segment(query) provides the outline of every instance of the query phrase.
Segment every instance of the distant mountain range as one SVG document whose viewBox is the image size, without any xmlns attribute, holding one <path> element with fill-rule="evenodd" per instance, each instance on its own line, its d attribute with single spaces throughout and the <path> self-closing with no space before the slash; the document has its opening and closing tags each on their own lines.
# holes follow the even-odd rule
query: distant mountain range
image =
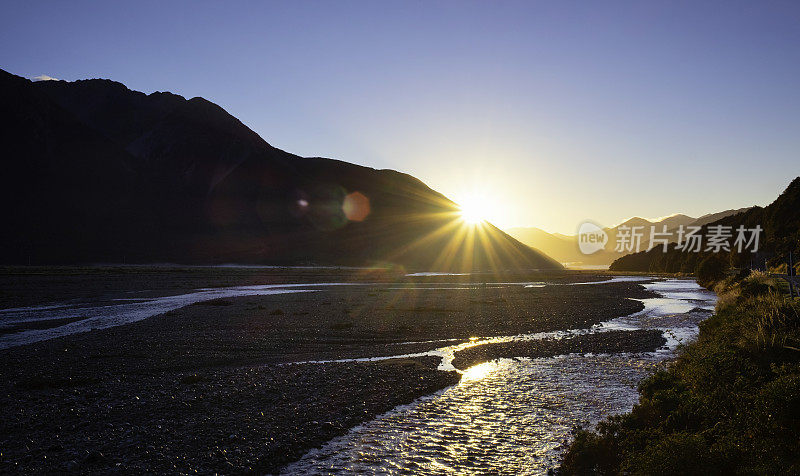
<svg viewBox="0 0 800 476">
<path fill-rule="evenodd" d="M 702 247 L 701 252 L 689 252 L 677 250 L 674 245 L 670 246 L 666 253 L 660 248 L 627 255 L 616 260 L 611 266 L 612 270 L 627 271 L 682 272 L 691 273 L 696 272 L 700 264 L 711 257 L 717 258 L 726 265 L 745 267 L 763 267 L 764 261 L 771 267 L 784 267 L 790 251 L 794 254 L 794 264 L 798 263 L 800 255 L 800 177 L 796 177 L 773 203 L 765 207 L 753 207 L 734 214 L 707 217 L 703 225 L 702 236 L 708 236 L 710 227 L 730 227 L 734 236 L 728 240 L 730 251 L 720 250 L 718 252 L 706 251 L 706 246 Z M 740 254 L 734 245 L 737 228 L 742 227 L 746 230 L 754 229 L 757 225 L 764 229 L 759 239 L 758 253 L 744 252 Z M 752 250 L 744 246 L 744 250 Z"/>
<path fill-rule="evenodd" d="M 455 204 L 414 177 L 391 170 L 377 170 L 327 158 L 303 158 L 272 147 L 258 135 L 220 107 L 202 98 L 187 99 L 170 93 L 143 94 L 111 80 L 33 82 L 0 70 L 0 143 L 3 171 L 0 192 L 5 230 L 0 241 L 0 263 L 41 264 L 95 262 L 133 263 L 170 262 L 193 264 L 234 263 L 366 265 L 389 263 L 432 270 L 531 268 L 560 268 L 560 264 L 488 224 L 476 230 L 459 221 Z"/>
<path fill-rule="evenodd" d="M 620 227 L 639 227 L 636 232 L 641 233 L 641 251 L 648 250 L 650 239 L 651 227 L 655 226 L 656 232 L 662 232 L 665 226 L 669 235 L 676 236 L 676 230 L 681 226 L 701 226 L 728 216 L 748 210 L 748 208 L 743 208 L 704 215 L 696 218 L 681 214 L 676 214 L 653 221 L 638 217 L 633 217 L 616 226 L 602 228 L 608 234 L 608 241 L 604 249 L 588 255 L 581 253 L 577 240 L 577 236 L 556 233 L 552 234 L 535 227 L 518 227 L 506 229 L 507 233 L 523 243 L 540 250 L 556 260 L 569 266 L 600 266 L 609 265 L 615 260 L 630 252 L 614 252 Z"/>
</svg>

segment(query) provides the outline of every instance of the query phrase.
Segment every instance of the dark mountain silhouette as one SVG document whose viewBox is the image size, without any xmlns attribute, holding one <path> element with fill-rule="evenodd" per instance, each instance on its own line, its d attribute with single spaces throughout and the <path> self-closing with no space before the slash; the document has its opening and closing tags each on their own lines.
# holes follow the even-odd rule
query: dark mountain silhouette
<svg viewBox="0 0 800 476">
<path fill-rule="evenodd" d="M 762 266 L 765 259 L 769 266 L 777 267 L 785 263 L 789 252 L 792 251 L 796 257 L 800 254 L 800 177 L 793 180 L 782 194 L 771 204 L 766 207 L 754 207 L 714 220 L 715 215 L 708 215 L 697 220 L 695 224 L 703 228 L 702 235 L 707 236 L 709 227 L 719 225 L 732 227 L 734 237 L 729 241 L 731 250 L 718 252 L 704 251 L 697 253 L 678 250 L 672 244 L 665 254 L 661 248 L 627 255 L 616 260 L 611 266 L 611 270 L 624 271 L 683 272 L 694 273 L 701 263 L 713 255 L 731 266 Z M 733 245 L 736 235 L 735 230 L 740 226 L 750 229 L 760 225 L 763 229 L 760 240 L 758 253 L 738 252 Z"/>
<path fill-rule="evenodd" d="M 665 225 L 669 229 L 675 228 L 682 225 L 685 226 L 690 224 L 697 219 L 683 214 L 675 214 L 655 221 L 652 223 L 659 225 L 659 228 Z"/>
<path fill-rule="evenodd" d="M 534 227 L 522 227 L 507 229 L 507 233 L 521 242 L 540 250 L 548 255 L 561 262 L 576 266 L 597 265 L 609 265 L 618 258 L 625 256 L 625 252 L 615 252 L 619 227 L 626 226 L 630 228 L 642 227 L 636 231 L 641 234 L 641 249 L 645 251 L 649 246 L 651 226 L 656 226 L 656 232 L 662 232 L 665 225 L 670 235 L 675 236 L 679 226 L 695 225 L 699 226 L 748 209 L 744 208 L 739 210 L 731 210 L 705 215 L 699 218 L 695 218 L 682 214 L 676 214 L 652 221 L 639 217 L 633 217 L 613 227 L 604 228 L 608 236 L 606 248 L 589 255 L 581 253 L 575 236 L 570 236 L 559 234 L 551 234 Z"/>
<path fill-rule="evenodd" d="M 691 223 L 692 226 L 702 226 L 722 219 L 749 210 L 753 207 L 744 207 L 746 208 L 734 209 L 728 210 L 716 213 L 708 214 L 702 216 L 698 218 Z"/>
<path fill-rule="evenodd" d="M 541 253 L 522 244 L 491 225 L 473 229 L 457 219 L 457 205 L 413 177 L 396 171 L 375 169 L 324 158 L 302 158 L 275 148 L 220 107 L 202 98 L 187 99 L 171 93 L 143 94 L 110 80 L 32 82 L 0 70 L 3 164 L 2 202 L 6 213 L 0 263 L 144 262 L 297 264 L 304 263 L 355 265 L 395 263 L 413 267 L 442 270 L 528 268 L 558 268 L 558 264 Z"/>
</svg>

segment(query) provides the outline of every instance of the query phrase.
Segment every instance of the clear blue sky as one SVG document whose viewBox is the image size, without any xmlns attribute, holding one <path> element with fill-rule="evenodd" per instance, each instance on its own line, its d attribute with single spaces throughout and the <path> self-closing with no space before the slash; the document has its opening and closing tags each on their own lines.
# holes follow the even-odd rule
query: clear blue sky
<svg viewBox="0 0 800 476">
<path fill-rule="evenodd" d="M 457 201 L 476 194 L 496 207 L 490 215 L 499 226 L 533 225 L 570 234 L 585 217 L 609 225 L 634 215 L 653 217 L 679 212 L 693 215 L 772 201 L 800 170 L 800 3 L 759 1 L 581 2 L 389 2 L 384 0 L 363 2 L 91 2 L 5 1 L 0 8 L 0 68 L 28 78 L 43 74 L 66 80 L 99 77 L 117 80 L 144 92 L 168 90 L 189 97 L 202 96 L 223 106 L 273 145 L 304 156 L 327 156 L 369 166 L 407 171 Z"/>
</svg>

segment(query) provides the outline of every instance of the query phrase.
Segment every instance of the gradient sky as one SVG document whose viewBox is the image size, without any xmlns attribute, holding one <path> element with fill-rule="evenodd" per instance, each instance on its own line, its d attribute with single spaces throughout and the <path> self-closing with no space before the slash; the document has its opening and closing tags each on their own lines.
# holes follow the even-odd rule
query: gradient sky
<svg viewBox="0 0 800 476">
<path fill-rule="evenodd" d="M 610 226 L 631 216 L 656 217 L 679 212 L 695 216 L 724 209 L 769 204 L 800 171 L 800 3 L 752 1 L 687 2 L 414 2 L 233 2 L 90 2 L 4 1 L 0 7 L 0 68 L 28 78 L 43 74 L 62 79 L 111 78 L 143 92 L 170 91 L 189 97 L 202 96 L 222 106 L 275 146 L 303 156 L 322 156 L 410 173 L 458 202 L 476 195 L 494 207 L 490 217 L 498 226 L 529 225 L 571 234 L 585 218 Z"/>
</svg>

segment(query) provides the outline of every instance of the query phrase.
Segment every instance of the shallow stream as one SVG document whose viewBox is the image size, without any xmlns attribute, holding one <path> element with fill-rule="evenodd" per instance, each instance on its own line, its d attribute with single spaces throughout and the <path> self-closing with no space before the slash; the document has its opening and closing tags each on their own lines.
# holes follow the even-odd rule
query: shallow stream
<svg viewBox="0 0 800 476">
<path fill-rule="evenodd" d="M 299 461 L 285 468 L 285 474 L 362 473 L 371 474 L 404 474 L 415 472 L 454 474 L 467 472 L 517 474 L 544 474 L 557 465 L 575 426 L 590 427 L 607 416 L 628 411 L 638 400 L 637 383 L 666 359 L 674 358 L 677 347 L 697 336 L 699 322 L 708 317 L 717 297 L 690 280 L 671 279 L 643 285 L 662 297 L 641 300 L 646 308 L 638 313 L 608 321 L 586 329 L 501 337 L 445 347 L 432 352 L 412 355 L 437 355 L 443 358 L 441 368 L 450 368 L 453 350 L 486 342 L 557 337 L 614 330 L 660 329 L 668 343 L 656 352 L 612 354 L 573 354 L 549 358 L 525 359 L 501 359 L 477 365 L 467 370 L 457 385 L 397 408 L 308 453 Z"/>
</svg>

